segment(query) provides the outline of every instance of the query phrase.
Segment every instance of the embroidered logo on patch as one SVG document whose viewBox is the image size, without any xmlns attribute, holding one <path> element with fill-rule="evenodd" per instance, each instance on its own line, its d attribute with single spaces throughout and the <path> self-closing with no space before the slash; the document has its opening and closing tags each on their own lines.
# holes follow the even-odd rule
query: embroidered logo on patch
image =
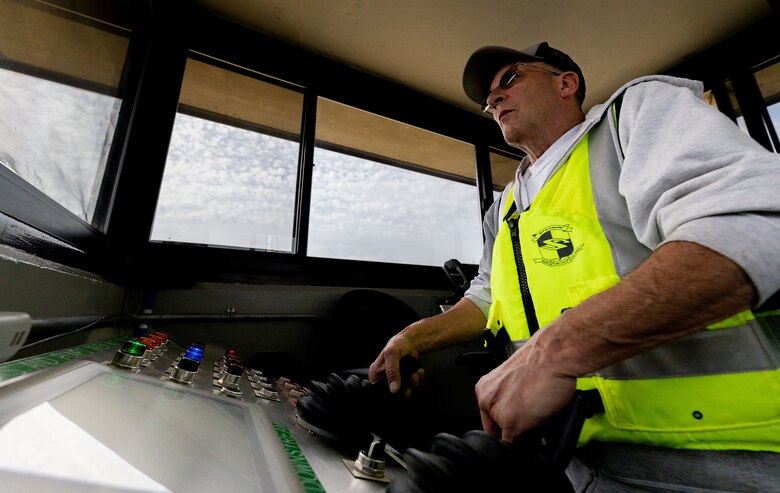
<svg viewBox="0 0 780 493">
<path fill-rule="evenodd" d="M 533 258 L 534 262 L 543 264 L 549 266 L 558 266 L 567 264 L 572 262 L 576 256 L 582 249 L 584 244 L 575 247 L 570 235 L 573 229 L 570 225 L 553 225 L 545 228 L 532 236 L 532 238 L 536 243 L 539 248 L 541 258 Z"/>
</svg>

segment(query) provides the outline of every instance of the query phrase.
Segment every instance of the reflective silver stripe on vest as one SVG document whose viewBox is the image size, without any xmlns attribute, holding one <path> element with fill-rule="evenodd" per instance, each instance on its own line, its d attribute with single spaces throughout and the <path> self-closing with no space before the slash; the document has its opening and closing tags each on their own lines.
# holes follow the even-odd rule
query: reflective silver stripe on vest
<svg viewBox="0 0 780 493">
<path fill-rule="evenodd" d="M 619 192 L 619 179 L 621 168 L 610 126 L 612 112 L 608 110 L 600 121 L 588 133 L 588 157 L 593 199 L 601 227 L 610 246 L 617 275 L 622 278 L 632 271 L 651 254 L 651 250 L 638 241 L 632 228 L 625 199 Z"/>
<path fill-rule="evenodd" d="M 518 350 L 527 342 L 528 342 L 528 339 L 524 339 L 522 340 L 512 341 L 513 351 L 513 353 Z"/>
<path fill-rule="evenodd" d="M 655 379 L 726 374 L 780 369 L 780 317 L 767 317 L 752 321 L 740 327 L 702 331 L 671 342 L 596 372 L 592 375 L 614 380 Z M 527 340 L 513 341 L 515 351 L 523 346 Z"/>
<path fill-rule="evenodd" d="M 772 330 L 755 321 L 751 321 L 746 325 L 734 328 L 707 330 L 684 337 L 601 370 L 595 374 L 610 379 L 651 379 L 725 374 L 780 369 L 780 345 L 777 344 Z"/>
<path fill-rule="evenodd" d="M 764 330 L 764 332 L 769 340 L 769 344 L 773 346 L 775 352 L 780 352 L 780 314 L 772 312 L 755 312 L 756 322 L 758 322 Z"/>
</svg>

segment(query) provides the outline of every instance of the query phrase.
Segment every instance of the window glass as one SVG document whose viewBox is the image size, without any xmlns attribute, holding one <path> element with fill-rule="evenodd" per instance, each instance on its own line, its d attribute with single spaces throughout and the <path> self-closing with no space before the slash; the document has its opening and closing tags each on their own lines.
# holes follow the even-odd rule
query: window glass
<svg viewBox="0 0 780 493">
<path fill-rule="evenodd" d="M 309 256 L 437 266 L 454 257 L 464 263 L 478 263 L 482 249 L 478 194 L 475 183 L 475 155 L 473 146 L 453 139 L 331 101 L 320 98 L 317 107 L 317 122 L 308 249 Z"/>
<path fill-rule="evenodd" d="M 514 179 L 516 170 L 523 157 L 490 151 L 489 155 L 490 159 L 491 171 L 494 192 L 499 196 L 506 186 Z"/>
<path fill-rule="evenodd" d="M 775 133 L 780 132 L 780 63 L 776 63 L 760 70 L 755 73 L 755 78 L 765 102 L 766 102 L 770 121 L 773 126 Z"/>
<path fill-rule="evenodd" d="M 117 25 L 114 18 L 111 24 L 100 22 L 94 12 L 84 13 L 59 8 L 36 1 L 7 0 L 0 3 L 0 110 L 0 163 L 80 218 L 88 222 L 92 220 L 122 100 L 119 94 L 119 85 L 129 43 L 130 30 Z"/>
<path fill-rule="evenodd" d="M 755 129 L 759 132 L 766 132 L 772 145 L 776 153 L 778 143 L 776 139 L 778 128 L 778 115 L 780 112 L 780 63 L 775 63 L 754 72 L 753 75 L 767 109 L 768 118 L 762 118 L 764 129 Z M 750 134 L 748 128 L 737 101 L 734 84 L 731 80 L 727 80 L 726 85 L 737 115 L 737 124 L 746 134 Z"/>
<path fill-rule="evenodd" d="M 745 134 L 749 135 L 749 132 L 743 116 L 742 115 L 742 111 L 737 100 L 735 91 L 733 83 L 731 80 L 727 80 L 725 84 L 731 103 L 737 117 L 736 123 L 739 127 Z"/>
<path fill-rule="evenodd" d="M 773 104 L 767 108 L 770 119 L 776 132 L 780 129 L 780 102 L 778 102 Z"/>
<path fill-rule="evenodd" d="M 179 242 L 287 252 L 292 252 L 296 186 L 303 100 L 303 93 L 260 80 L 247 71 L 241 74 L 191 57 L 186 65 L 178 110 L 171 139 L 151 236 L 152 241 Z"/>
</svg>

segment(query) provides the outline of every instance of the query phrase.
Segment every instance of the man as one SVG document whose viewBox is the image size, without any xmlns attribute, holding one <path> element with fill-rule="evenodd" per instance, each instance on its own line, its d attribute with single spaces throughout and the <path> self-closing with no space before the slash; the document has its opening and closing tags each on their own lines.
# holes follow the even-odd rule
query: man
<svg viewBox="0 0 780 493">
<path fill-rule="evenodd" d="M 780 179 L 780 158 L 760 147 L 720 113 L 701 102 L 701 84 L 691 81 L 658 76 L 633 80 L 585 116 L 581 109 L 586 86 L 580 69 L 569 56 L 543 43 L 518 51 L 497 46 L 478 49 L 465 64 L 463 82 L 466 95 L 493 115 L 508 143 L 526 152 L 514 180 L 484 217 L 486 243 L 479 273 L 465 297 L 446 313 L 414 323 L 392 338 L 370 368 L 370 381 L 386 370 L 392 392 L 399 389 L 398 360 L 476 338 L 486 326 L 495 334 L 505 331 L 517 350 L 506 361 L 479 381 L 475 389 L 485 431 L 508 441 L 545 421 L 568 402 L 576 388 L 597 388 L 607 411 L 587 421 L 579 442 L 583 446 L 567 472 L 577 491 L 667 491 L 780 491 L 780 331 L 777 314 L 752 312 L 780 288 L 780 201 L 777 196 Z"/>
</svg>

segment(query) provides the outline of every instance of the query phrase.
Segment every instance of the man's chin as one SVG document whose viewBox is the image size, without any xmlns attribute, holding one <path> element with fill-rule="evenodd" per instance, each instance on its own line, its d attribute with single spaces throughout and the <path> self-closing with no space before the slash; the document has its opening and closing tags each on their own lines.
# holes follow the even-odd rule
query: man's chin
<svg viewBox="0 0 780 493">
<path fill-rule="evenodd" d="M 511 146 L 517 148 L 521 148 L 523 140 L 518 136 L 516 132 L 510 133 L 502 128 L 502 134 L 506 142 Z"/>
</svg>

